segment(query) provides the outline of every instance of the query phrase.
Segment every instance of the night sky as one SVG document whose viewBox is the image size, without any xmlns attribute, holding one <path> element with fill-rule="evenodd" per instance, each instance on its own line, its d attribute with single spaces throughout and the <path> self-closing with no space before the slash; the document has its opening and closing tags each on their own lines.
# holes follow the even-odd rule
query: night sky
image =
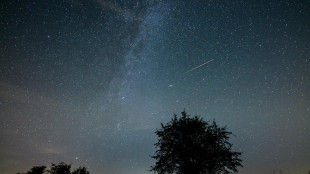
<svg viewBox="0 0 310 174">
<path fill-rule="evenodd" d="M 48 165 L 63 161 L 76 167 L 82 165 L 87 167 L 91 173 L 112 174 L 145 174 L 155 162 L 149 155 L 154 155 L 156 139 L 155 130 L 171 119 L 174 113 L 180 114 L 185 108 L 190 115 L 198 114 L 206 120 L 214 120 L 221 126 L 225 126 L 237 136 L 231 137 L 234 150 L 243 152 L 242 156 L 244 168 L 240 169 L 241 174 L 283 173 L 290 174 L 307 174 L 310 169 L 310 2 L 305 0 L 252 0 L 204 0 L 198 1 L 176 0 L 2 0 L 0 6 L 0 174 L 25 172 L 35 165 Z M 189 72 L 188 71 L 210 60 L 210 62 Z"/>
</svg>

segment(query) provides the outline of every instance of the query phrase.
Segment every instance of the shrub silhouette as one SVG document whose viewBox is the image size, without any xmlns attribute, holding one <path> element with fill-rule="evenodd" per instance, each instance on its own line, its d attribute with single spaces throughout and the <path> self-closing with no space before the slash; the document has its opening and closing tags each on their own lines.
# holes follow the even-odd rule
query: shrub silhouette
<svg viewBox="0 0 310 174">
<path fill-rule="evenodd" d="M 67 164 L 63 162 L 61 162 L 57 164 L 52 163 L 51 165 L 51 169 L 50 170 L 46 170 L 46 166 L 35 166 L 30 169 L 27 173 L 16 173 L 19 174 L 90 174 L 86 167 L 80 167 L 76 169 L 72 172 L 70 171 L 71 169 L 71 164 Z"/>
<path fill-rule="evenodd" d="M 45 168 L 46 170 L 46 166 L 35 166 L 31 168 L 26 174 L 44 174 L 46 172 Z"/>
<path fill-rule="evenodd" d="M 197 116 L 190 118 L 184 110 L 181 117 L 179 119 L 175 114 L 173 119 L 165 125 L 161 124 L 161 128 L 155 132 L 158 137 L 158 141 L 155 145 L 158 149 L 152 157 L 156 160 L 156 164 L 149 170 L 161 174 L 169 173 L 186 174 L 207 174 L 224 173 L 229 174 L 238 172 L 237 168 L 238 166 L 242 167 L 240 156 L 242 152 L 235 152 L 231 150 L 232 144 L 228 142 L 231 132 L 226 131 L 226 127 L 219 127 L 214 121 L 211 123 L 204 121 L 199 117 Z"/>
<path fill-rule="evenodd" d="M 63 163 L 65 162 L 60 162 L 58 165 L 53 163 L 52 162 L 51 169 L 49 172 L 51 174 L 70 174 L 71 166 L 71 164 L 68 164 L 70 165 Z"/>
<path fill-rule="evenodd" d="M 89 172 L 88 172 L 86 167 L 79 167 L 79 168 L 74 170 L 71 174 L 89 174 Z"/>
</svg>

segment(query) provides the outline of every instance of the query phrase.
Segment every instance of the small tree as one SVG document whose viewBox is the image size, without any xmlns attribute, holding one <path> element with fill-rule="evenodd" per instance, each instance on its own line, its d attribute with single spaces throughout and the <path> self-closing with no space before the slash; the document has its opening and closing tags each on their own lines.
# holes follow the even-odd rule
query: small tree
<svg viewBox="0 0 310 174">
<path fill-rule="evenodd" d="M 44 174 L 46 172 L 45 168 L 46 170 L 46 166 L 35 166 L 31 168 L 26 174 Z"/>
<path fill-rule="evenodd" d="M 51 170 L 46 170 L 46 166 L 35 166 L 30 169 L 27 173 L 15 173 L 18 174 L 90 174 L 86 167 L 80 167 L 76 169 L 72 172 L 70 172 L 71 168 L 71 164 L 66 164 L 63 162 L 58 163 L 60 164 L 56 164 L 52 163 L 51 166 Z"/>
<path fill-rule="evenodd" d="M 46 170 L 46 166 L 35 166 L 31 168 L 28 172 L 24 173 L 15 173 L 18 174 L 43 174 L 47 172 Z"/>
<path fill-rule="evenodd" d="M 52 163 L 51 168 L 52 169 L 48 172 L 51 174 L 70 174 L 71 167 L 70 163 L 69 165 L 64 163 L 65 162 L 59 162 L 61 163 L 57 164 Z"/>
<path fill-rule="evenodd" d="M 240 156 L 242 152 L 235 152 L 231 150 L 232 144 L 228 142 L 229 137 L 232 133 L 226 131 L 226 127 L 219 127 L 214 121 L 210 124 L 209 122 L 203 121 L 200 117 L 196 116 L 194 118 L 190 118 L 184 110 L 180 119 L 175 114 L 173 119 L 165 125 L 161 124 L 161 128 L 155 132 L 158 137 L 158 142 L 154 145 L 159 148 L 152 157 L 156 160 L 155 166 L 151 166 L 150 170 L 162 174 L 170 173 L 183 174 L 211 174 L 222 173 L 229 174 L 237 172 L 237 167 L 242 166 Z"/>
<path fill-rule="evenodd" d="M 71 174 L 90 174 L 89 171 L 88 172 L 86 167 L 79 167 L 79 168 L 74 170 Z"/>
</svg>

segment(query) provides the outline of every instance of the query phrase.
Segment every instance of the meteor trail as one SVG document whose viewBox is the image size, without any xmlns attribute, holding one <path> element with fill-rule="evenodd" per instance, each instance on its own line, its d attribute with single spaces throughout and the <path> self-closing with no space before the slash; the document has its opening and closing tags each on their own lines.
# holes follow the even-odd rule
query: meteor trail
<svg viewBox="0 0 310 174">
<path fill-rule="evenodd" d="M 212 59 L 200 65 L 189 70 L 185 72 L 185 74 L 190 72 L 194 70 L 207 64 L 213 61 L 215 59 Z"/>
</svg>

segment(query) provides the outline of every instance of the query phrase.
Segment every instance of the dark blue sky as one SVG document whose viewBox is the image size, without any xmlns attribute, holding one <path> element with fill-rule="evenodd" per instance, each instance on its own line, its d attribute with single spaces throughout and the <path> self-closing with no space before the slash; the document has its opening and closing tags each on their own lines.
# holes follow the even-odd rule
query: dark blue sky
<svg viewBox="0 0 310 174">
<path fill-rule="evenodd" d="M 14 0 L 5 0 L 0 2 L 0 134 L 0 172 L 5 173 L 13 173 L 26 171 L 34 165 L 46 165 L 63 161 L 74 166 L 85 165 L 93 173 L 144 174 L 154 162 L 149 156 L 153 154 L 155 150 L 153 145 L 156 141 L 155 130 L 160 127 L 160 123 L 169 121 L 174 113 L 180 113 L 185 107 L 190 115 L 198 114 L 208 121 L 214 119 L 219 125 L 228 127 L 237 137 L 231 137 L 235 150 L 242 151 L 243 167 L 239 173 L 244 174 L 279 173 L 280 169 L 285 173 L 304 174 L 309 171 L 310 151 L 310 5 L 309 1 L 241 1 L 204 0 L 198 1 L 163 1 L 151 0 L 147 1 L 75 0 Z M 213 59 L 213 61 L 188 73 L 184 72 Z"/>
</svg>

